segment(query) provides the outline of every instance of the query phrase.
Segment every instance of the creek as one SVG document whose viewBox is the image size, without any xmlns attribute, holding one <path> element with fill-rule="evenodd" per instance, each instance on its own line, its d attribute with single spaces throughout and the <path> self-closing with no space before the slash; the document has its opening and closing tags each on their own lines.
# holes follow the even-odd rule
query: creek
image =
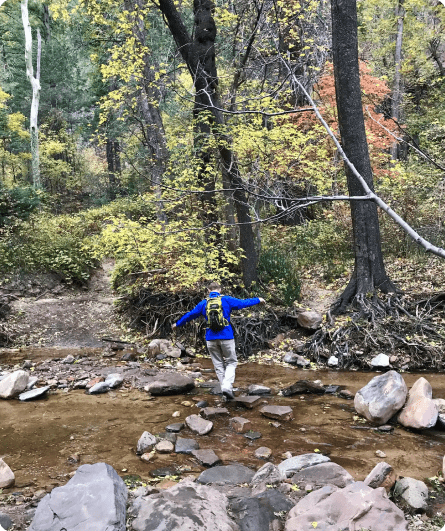
<svg viewBox="0 0 445 531">
<path fill-rule="evenodd" d="M 366 384 L 377 373 L 300 370 L 276 365 L 245 363 L 238 366 L 236 384 L 241 392 L 251 384 L 260 384 L 273 388 L 274 394 L 263 399 L 270 404 L 292 406 L 294 419 L 275 427 L 270 420 L 260 415 L 258 406 L 251 410 L 242 408 L 209 393 L 209 389 L 197 388 L 188 395 L 153 397 L 135 389 L 118 389 L 102 395 L 88 395 L 82 390 L 58 391 L 44 399 L 28 402 L 1 400 L 0 455 L 16 474 L 16 488 L 50 488 L 67 483 L 70 474 L 82 463 L 108 462 L 122 475 L 135 475 L 148 479 L 152 470 L 168 466 L 182 467 L 184 473 L 197 475 L 203 469 L 192 456 L 180 454 L 158 454 L 153 462 L 145 463 L 135 454 L 136 443 L 144 430 L 156 434 L 164 432 L 166 426 L 199 411 L 195 404 L 197 399 L 206 400 L 210 406 L 223 406 L 229 409 L 230 415 L 213 419 L 215 428 L 206 436 L 197 436 L 184 427 L 179 436 L 198 440 L 201 449 L 214 449 L 224 464 L 239 463 L 257 469 L 265 462 L 255 458 L 254 451 L 264 445 L 272 450 L 271 461 L 277 464 L 283 459 L 282 453 L 290 451 L 293 455 L 320 451 L 348 470 L 356 480 L 362 480 L 382 458 L 376 456 L 376 450 L 382 450 L 387 457 L 383 459 L 394 467 L 399 475 L 422 479 L 436 475 L 441 468 L 445 449 L 445 431 L 432 429 L 421 432 L 408 431 L 396 425 L 392 432 L 386 433 L 375 430 L 370 424 L 356 417 L 353 401 L 326 394 L 285 397 L 276 396 L 276 392 L 300 379 L 321 380 L 323 384 L 341 385 L 354 393 Z M 404 374 L 405 383 L 410 387 L 420 375 L 432 384 L 434 398 L 445 398 L 445 380 L 442 374 Z M 261 438 L 252 441 L 230 429 L 229 417 L 242 416 L 251 421 L 253 431 L 261 432 Z M 36 360 L 37 354 L 31 351 L 20 353 L 20 358 Z M 199 360 L 202 367 L 211 368 L 210 359 Z M 79 454 L 80 463 L 72 464 L 69 457 Z M 184 401 L 192 402 L 192 406 L 182 405 Z M 171 417 L 177 410 L 180 418 Z M 46 351 L 45 358 L 52 354 Z"/>
</svg>

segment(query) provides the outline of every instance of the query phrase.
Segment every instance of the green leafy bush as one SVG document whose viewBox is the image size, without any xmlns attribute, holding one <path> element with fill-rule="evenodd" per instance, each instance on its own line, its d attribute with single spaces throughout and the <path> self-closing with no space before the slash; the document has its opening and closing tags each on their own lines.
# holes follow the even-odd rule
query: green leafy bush
<svg viewBox="0 0 445 531">
<path fill-rule="evenodd" d="M 12 227 L 21 221 L 28 219 L 31 213 L 36 209 L 39 204 L 39 196 L 32 188 L 24 187 L 6 188 L 0 184 L 0 229 L 4 227 Z"/>
<path fill-rule="evenodd" d="M 295 258 L 284 251 L 279 249 L 268 248 L 263 250 L 260 254 L 258 266 L 258 272 L 260 277 L 263 282 L 274 286 L 280 296 L 286 304 L 291 305 L 294 301 L 300 299 L 301 283 L 297 270 L 297 262 Z"/>
</svg>

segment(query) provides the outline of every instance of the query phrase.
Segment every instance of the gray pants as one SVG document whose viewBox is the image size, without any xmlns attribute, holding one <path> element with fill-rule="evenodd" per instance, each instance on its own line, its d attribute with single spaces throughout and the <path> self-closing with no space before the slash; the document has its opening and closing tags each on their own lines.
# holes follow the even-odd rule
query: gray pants
<svg viewBox="0 0 445 531">
<path fill-rule="evenodd" d="M 237 359 L 234 339 L 230 339 L 228 340 L 214 340 L 206 342 L 208 350 L 210 354 L 222 391 L 232 391 L 233 384 L 235 379 L 235 372 L 237 365 Z"/>
</svg>

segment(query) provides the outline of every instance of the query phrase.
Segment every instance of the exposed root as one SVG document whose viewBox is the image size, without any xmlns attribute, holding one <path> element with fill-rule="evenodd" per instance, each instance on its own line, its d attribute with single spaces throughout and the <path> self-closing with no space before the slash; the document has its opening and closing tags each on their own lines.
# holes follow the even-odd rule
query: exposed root
<svg viewBox="0 0 445 531">
<path fill-rule="evenodd" d="M 420 301 L 412 301 L 395 294 L 378 297 L 374 295 L 370 298 L 363 296 L 356 297 L 352 312 L 345 316 L 337 317 L 333 326 L 328 324 L 314 334 L 305 346 L 305 353 L 315 361 L 323 363 L 332 355 L 337 357 L 341 368 L 370 368 L 370 360 L 381 352 L 390 355 L 392 367 L 399 368 L 442 370 L 445 366 L 445 320 L 442 315 L 445 305 L 445 293 Z"/>
<path fill-rule="evenodd" d="M 143 288 L 135 297 L 121 299 L 120 304 L 122 310 L 130 316 L 130 326 L 144 330 L 147 338 L 157 337 L 166 338 L 171 337 L 172 333 L 171 325 L 187 312 L 191 310 L 202 298 L 202 292 L 189 292 L 177 294 L 167 292 L 155 293 Z M 247 315 L 239 314 L 232 314 L 231 321 L 236 340 L 238 357 L 245 360 L 252 352 L 265 347 L 268 341 L 295 324 L 295 319 L 289 318 L 285 312 L 276 313 L 271 310 L 265 311 L 254 311 L 250 308 Z M 198 319 L 176 330 L 177 339 L 182 343 L 190 345 L 196 348 L 205 348 L 205 320 Z"/>
</svg>

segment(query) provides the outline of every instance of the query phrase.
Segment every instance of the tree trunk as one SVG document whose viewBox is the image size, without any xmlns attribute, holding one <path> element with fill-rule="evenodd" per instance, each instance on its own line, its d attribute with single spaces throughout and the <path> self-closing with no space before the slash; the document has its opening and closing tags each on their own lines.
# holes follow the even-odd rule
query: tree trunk
<svg viewBox="0 0 445 531">
<path fill-rule="evenodd" d="M 195 42 L 191 39 L 185 26 L 172 0 L 160 0 L 159 7 L 165 18 L 172 35 L 194 81 L 196 93 L 200 96 L 199 104 L 204 107 L 211 116 L 210 124 L 212 132 L 218 139 L 218 146 L 219 154 L 230 183 L 238 219 L 240 235 L 240 246 L 244 253 L 242 263 L 244 284 L 248 287 L 258 278 L 256 268 L 258 260 L 258 255 L 255 245 L 249 206 L 237 163 L 232 150 L 230 138 L 220 132 L 224 122 L 216 89 L 218 79 L 214 57 L 214 53 L 208 53 L 204 62 L 196 49 L 199 38 L 205 39 L 208 32 L 214 31 L 211 23 L 202 26 L 203 34 L 195 34 Z M 205 0 L 195 0 L 196 4 L 206 10 L 211 9 Z"/>
<path fill-rule="evenodd" d="M 143 143 L 150 153 L 149 168 L 151 175 L 151 182 L 157 198 L 157 220 L 163 222 L 167 222 L 167 218 L 162 200 L 162 180 L 165 172 L 168 159 L 168 151 L 165 138 L 165 132 L 161 114 L 159 110 L 159 105 L 162 95 L 159 85 L 155 79 L 155 74 L 157 65 L 153 64 L 153 58 L 147 51 L 143 56 L 144 66 L 144 77 L 137 96 L 138 104 L 138 111 L 142 117 L 141 127 L 143 138 Z M 135 33 L 138 40 L 144 49 L 149 49 L 150 41 L 144 21 L 136 17 L 135 22 Z M 142 11 L 146 4 L 144 0 L 125 0 L 125 7 L 131 13 L 136 4 Z"/>
<path fill-rule="evenodd" d="M 120 156 L 120 148 L 119 141 L 108 138 L 106 144 L 106 152 L 107 164 L 109 180 L 109 195 L 112 200 L 116 199 L 117 192 L 121 185 L 120 178 L 121 169 Z"/>
<path fill-rule="evenodd" d="M 334 73 L 339 126 L 342 145 L 347 156 L 373 191 L 373 178 L 366 137 L 361 96 L 358 61 L 356 0 L 331 0 L 332 19 L 333 53 Z M 337 302 L 334 309 L 338 313 L 344 311 L 347 305 L 354 301 L 360 302 L 366 295 L 380 290 L 385 293 L 397 290 L 386 274 L 382 256 L 379 224 L 376 204 L 371 201 L 351 201 L 351 207 L 355 260 L 355 268 L 349 284 Z M 363 188 L 348 166 L 345 165 L 350 196 L 366 195 Z"/>
<path fill-rule="evenodd" d="M 396 9 L 397 25 L 396 45 L 395 52 L 395 65 L 394 80 L 391 111 L 394 119 L 399 123 L 400 117 L 402 94 L 402 81 L 401 72 L 402 50 L 403 29 L 404 21 L 404 15 L 403 0 L 398 0 L 398 4 Z M 392 159 L 395 160 L 399 159 L 398 152 L 398 148 L 399 144 L 396 140 L 392 145 L 390 150 Z"/>
<path fill-rule="evenodd" d="M 41 46 L 41 38 L 39 30 L 37 30 L 38 47 L 37 60 L 36 77 L 34 74 L 32 56 L 32 34 L 29 22 L 28 5 L 28 0 L 22 0 L 21 5 L 22 18 L 25 36 L 25 59 L 27 76 L 30 82 L 32 89 L 32 98 L 30 116 L 31 155 L 31 165 L 32 179 L 34 188 L 41 188 L 39 161 L 38 117 L 40 88 L 40 68 Z"/>
</svg>

